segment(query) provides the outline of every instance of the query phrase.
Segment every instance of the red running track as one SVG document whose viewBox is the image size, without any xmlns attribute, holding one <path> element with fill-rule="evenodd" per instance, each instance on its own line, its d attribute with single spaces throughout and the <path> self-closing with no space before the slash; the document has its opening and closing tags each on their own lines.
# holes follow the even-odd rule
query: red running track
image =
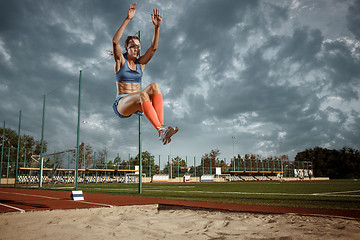
<svg viewBox="0 0 360 240">
<path fill-rule="evenodd" d="M 266 206 L 210 202 L 192 201 L 167 199 L 129 196 L 111 195 L 88 193 L 84 193 L 84 201 L 74 201 L 70 200 L 71 191 L 58 191 L 30 189 L 0 188 L 0 213 L 9 212 L 22 212 L 43 210 L 68 209 L 106 207 L 132 205 L 139 205 L 158 204 L 164 208 L 170 207 L 193 208 L 212 210 L 247 212 L 273 214 L 286 214 L 290 213 L 303 215 L 333 216 L 360 219 L 360 210 L 345 210 L 323 209 L 296 208 L 292 207 Z"/>
</svg>

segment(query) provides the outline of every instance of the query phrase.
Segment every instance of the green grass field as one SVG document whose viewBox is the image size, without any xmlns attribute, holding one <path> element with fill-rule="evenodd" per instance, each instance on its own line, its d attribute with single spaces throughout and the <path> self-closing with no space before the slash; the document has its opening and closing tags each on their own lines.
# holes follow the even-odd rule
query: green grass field
<svg viewBox="0 0 360 240">
<path fill-rule="evenodd" d="M 249 182 L 227 183 L 185 183 L 143 184 L 143 192 L 141 196 L 162 198 L 219 202 L 247 204 L 298 207 L 309 208 L 360 210 L 360 181 L 348 180 L 337 180 L 335 181 L 314 181 L 292 182 Z M 80 184 L 78 189 L 86 192 L 135 196 L 139 196 L 138 191 L 138 184 Z"/>
</svg>

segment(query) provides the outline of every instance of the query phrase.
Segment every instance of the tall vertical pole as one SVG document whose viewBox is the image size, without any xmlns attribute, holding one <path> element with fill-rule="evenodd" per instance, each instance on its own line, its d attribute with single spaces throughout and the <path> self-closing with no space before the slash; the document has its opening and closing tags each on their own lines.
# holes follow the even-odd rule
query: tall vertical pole
<svg viewBox="0 0 360 240">
<path fill-rule="evenodd" d="M 78 176 L 79 158 L 79 149 L 80 131 L 80 118 L 81 100 L 81 82 L 82 70 L 80 70 L 79 79 L 79 87 L 78 92 L 79 90 L 78 99 L 78 117 L 77 134 L 77 147 L 76 154 L 75 171 L 75 190 L 78 190 Z"/>
<path fill-rule="evenodd" d="M 212 159 L 210 157 L 209 161 L 210 159 L 210 174 L 212 174 Z"/>
<path fill-rule="evenodd" d="M 40 156 L 40 160 L 39 183 L 39 188 L 43 187 L 42 186 L 43 168 L 43 161 L 44 139 L 44 131 L 45 115 L 45 111 L 46 95 L 44 95 L 43 98 L 43 106 L 42 119 L 42 123 L 41 140 L 41 147 Z"/>
<path fill-rule="evenodd" d="M 233 168 L 234 172 L 236 170 L 235 165 L 236 167 L 235 160 L 236 162 L 235 158 L 234 149 L 234 144 L 235 136 L 232 136 L 233 144 L 233 164 L 234 164 Z"/>
<path fill-rule="evenodd" d="M 169 161 L 170 167 L 170 177 L 172 180 L 173 176 L 172 171 L 172 166 L 171 151 L 171 144 L 169 144 L 170 146 L 169 145 L 170 149 Z"/>
<path fill-rule="evenodd" d="M 24 167 L 26 167 L 26 157 L 27 153 L 26 148 L 24 148 Z"/>
<path fill-rule="evenodd" d="M 9 146 L 8 151 L 8 155 L 7 168 L 6 179 L 7 177 L 7 182 L 8 184 L 9 174 L 9 170 L 10 158 L 11 150 L 12 146 Z"/>
<path fill-rule="evenodd" d="M 168 155 L 168 174 L 170 177 L 170 155 Z"/>
<path fill-rule="evenodd" d="M 120 160 L 119 153 L 117 153 L 117 170 L 119 170 L 119 166 Z"/>
<path fill-rule="evenodd" d="M 2 170 L 3 161 L 4 151 L 5 135 L 5 120 L 3 124 L 3 128 L 2 143 L 1 157 L 0 170 L 0 183 L 1 185 Z"/>
<path fill-rule="evenodd" d="M 194 155 L 194 175 L 196 178 L 196 158 Z"/>
<path fill-rule="evenodd" d="M 109 152 L 105 152 L 105 169 L 108 169 L 108 165 L 106 164 L 108 164 L 107 157 L 107 153 Z M 106 173 L 107 175 L 107 172 Z"/>
<path fill-rule="evenodd" d="M 83 156 L 83 162 L 84 160 L 83 165 L 84 169 L 83 176 L 85 173 L 86 165 L 85 161 L 86 163 L 86 157 L 85 148 L 85 144 L 84 142 Z"/>
<path fill-rule="evenodd" d="M 128 163 L 128 167 L 130 171 L 131 168 L 131 157 L 129 153 L 128 160 L 129 158 Z"/>
<path fill-rule="evenodd" d="M 202 164 L 202 175 L 204 175 L 204 166 L 205 162 L 204 164 L 204 159 L 201 160 Z"/>
<path fill-rule="evenodd" d="M 161 165 L 160 158 L 160 154 L 159 156 L 159 172 L 158 172 L 160 175 L 160 165 L 161 167 L 160 163 Z"/>
<path fill-rule="evenodd" d="M 20 137 L 21 121 L 21 110 L 19 113 L 19 120 L 18 133 L 18 137 L 17 154 L 16 166 L 15 171 L 15 182 L 14 187 L 16 188 L 17 185 L 18 171 L 19 154 L 20 150 Z"/>
<path fill-rule="evenodd" d="M 141 117 L 139 114 L 139 183 L 138 190 L 139 194 L 142 194 L 142 147 L 141 124 Z M 141 45 L 141 35 L 140 31 L 138 32 L 140 43 Z M 141 55 L 141 52 L 139 52 L 139 55 Z M 141 88 L 141 82 L 140 84 L 140 90 Z"/>
<path fill-rule="evenodd" d="M 273 160 L 273 170 L 275 173 L 275 157 Z"/>
</svg>

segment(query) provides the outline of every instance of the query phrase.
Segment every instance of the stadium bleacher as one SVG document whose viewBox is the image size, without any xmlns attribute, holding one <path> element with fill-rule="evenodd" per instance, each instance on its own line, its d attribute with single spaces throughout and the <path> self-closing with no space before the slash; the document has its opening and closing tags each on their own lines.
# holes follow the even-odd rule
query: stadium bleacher
<svg viewBox="0 0 360 240">
<path fill-rule="evenodd" d="M 152 182 L 168 182 L 169 180 L 169 175 L 161 174 L 157 174 L 152 177 Z"/>
<path fill-rule="evenodd" d="M 106 176 L 87 176 L 78 178 L 78 183 L 136 183 L 139 181 L 137 176 L 131 175 L 125 176 L 116 176 L 112 177 Z M 246 176 L 232 175 L 223 176 L 224 180 L 230 182 L 255 181 L 279 181 L 282 179 L 278 176 Z M 50 177 L 46 176 L 43 176 L 42 180 L 44 184 L 57 183 L 67 184 L 70 183 L 74 183 L 76 177 L 72 176 L 54 176 Z M 18 184 L 35 184 L 39 183 L 39 177 L 37 176 L 20 175 L 18 178 Z M 152 177 L 152 182 L 169 182 L 169 176 L 165 174 L 157 174 Z M 201 175 L 201 182 L 214 182 L 214 175 Z"/>
<path fill-rule="evenodd" d="M 214 175 L 202 175 L 201 178 L 201 182 L 213 182 L 214 180 Z"/>
<path fill-rule="evenodd" d="M 230 182 L 250 181 L 280 181 L 281 179 L 277 176 L 242 176 L 233 175 L 229 176 L 226 176 L 225 179 L 226 180 Z"/>
</svg>

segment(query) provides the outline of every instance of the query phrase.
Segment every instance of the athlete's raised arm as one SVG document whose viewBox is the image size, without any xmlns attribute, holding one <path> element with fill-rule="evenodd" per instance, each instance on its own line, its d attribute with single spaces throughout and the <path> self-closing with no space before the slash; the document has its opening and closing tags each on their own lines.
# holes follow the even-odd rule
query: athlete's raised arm
<svg viewBox="0 0 360 240">
<path fill-rule="evenodd" d="M 139 63 L 144 65 L 148 63 L 150 61 L 154 54 L 157 49 L 159 40 L 159 32 L 162 19 L 162 14 L 159 9 L 153 9 L 153 14 L 151 14 L 152 24 L 153 22 L 154 28 L 154 33 L 152 43 L 151 45 L 144 55 L 140 57 L 139 62 Z"/>
<path fill-rule="evenodd" d="M 137 3 L 135 1 L 130 7 L 128 11 L 126 19 L 124 21 L 117 31 L 112 41 L 113 47 L 113 54 L 115 62 L 115 71 L 117 71 L 121 68 L 125 61 L 125 60 L 121 51 L 121 48 L 119 42 L 128 24 L 133 18 L 135 15 Z"/>
</svg>

